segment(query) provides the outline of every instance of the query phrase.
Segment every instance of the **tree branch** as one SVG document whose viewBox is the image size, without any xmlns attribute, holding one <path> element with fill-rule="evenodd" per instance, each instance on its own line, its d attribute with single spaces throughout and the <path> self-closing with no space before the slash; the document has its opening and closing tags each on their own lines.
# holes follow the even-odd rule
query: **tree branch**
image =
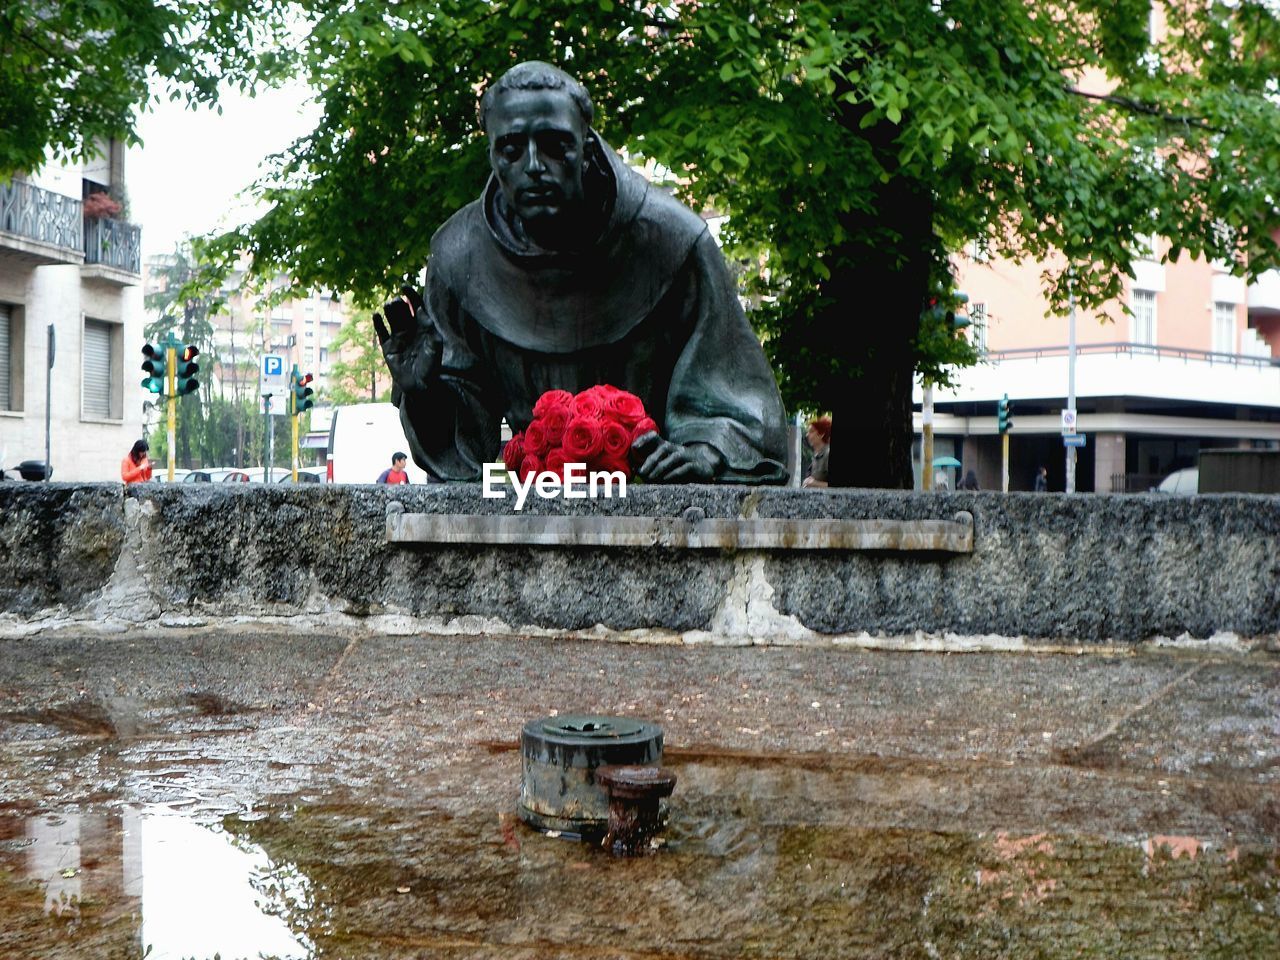
<svg viewBox="0 0 1280 960">
<path fill-rule="evenodd" d="M 1202 118 L 1193 116 L 1170 114 L 1156 107 L 1131 98 L 1112 94 L 1091 93 L 1068 85 L 1065 91 L 1084 98 L 1105 102 L 1126 108 L 1132 111 L 1157 118 L 1171 124 L 1196 127 L 1214 133 L 1226 133 L 1224 129 L 1210 124 Z"/>
</svg>

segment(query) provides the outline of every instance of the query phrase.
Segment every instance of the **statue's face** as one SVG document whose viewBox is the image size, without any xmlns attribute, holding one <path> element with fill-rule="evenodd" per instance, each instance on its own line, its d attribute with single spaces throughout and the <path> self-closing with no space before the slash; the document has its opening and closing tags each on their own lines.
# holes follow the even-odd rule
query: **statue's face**
<svg viewBox="0 0 1280 960">
<path fill-rule="evenodd" d="M 566 92 L 558 90 L 511 90 L 498 97 L 487 113 L 491 163 L 508 203 L 524 223 L 535 228 L 553 221 L 576 208 L 583 199 L 582 163 L 586 126 L 573 100 Z"/>
</svg>

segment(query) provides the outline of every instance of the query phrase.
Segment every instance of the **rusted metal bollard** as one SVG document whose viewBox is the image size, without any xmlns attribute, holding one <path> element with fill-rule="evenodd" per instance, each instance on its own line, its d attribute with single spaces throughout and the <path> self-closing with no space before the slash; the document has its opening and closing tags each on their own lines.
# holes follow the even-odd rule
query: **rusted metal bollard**
<svg viewBox="0 0 1280 960">
<path fill-rule="evenodd" d="M 604 848 L 618 856 L 640 856 L 649 853 L 651 840 L 660 828 L 660 800 L 672 794 L 676 781 L 676 775 L 662 767 L 629 765 L 600 766 L 595 772 L 595 779 L 608 795 L 608 831 L 602 842 Z"/>
</svg>

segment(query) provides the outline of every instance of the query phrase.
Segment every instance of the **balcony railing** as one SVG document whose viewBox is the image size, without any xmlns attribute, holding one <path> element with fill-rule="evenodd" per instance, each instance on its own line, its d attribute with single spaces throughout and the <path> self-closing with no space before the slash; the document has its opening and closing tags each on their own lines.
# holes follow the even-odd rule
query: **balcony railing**
<svg viewBox="0 0 1280 960">
<path fill-rule="evenodd" d="M 79 252 L 83 249 L 83 225 L 82 202 L 78 199 L 49 191 L 16 179 L 6 184 L 0 184 L 0 230 L 27 239 Z"/>
<path fill-rule="evenodd" d="M 135 274 L 141 274 L 141 227 L 124 221 L 101 218 L 84 221 L 86 264 L 99 264 L 112 267 Z"/>
<path fill-rule="evenodd" d="M 1123 342 L 1109 342 L 1078 345 L 1075 352 L 1080 355 L 1146 356 L 1240 366 L 1264 368 L 1280 366 L 1280 359 L 1271 357 L 1208 351 L 1196 349 Z M 1029 358 L 1035 359 L 1067 355 L 1069 348 L 1065 345 L 991 350 L 984 357 L 989 361 L 1011 360 Z"/>
</svg>

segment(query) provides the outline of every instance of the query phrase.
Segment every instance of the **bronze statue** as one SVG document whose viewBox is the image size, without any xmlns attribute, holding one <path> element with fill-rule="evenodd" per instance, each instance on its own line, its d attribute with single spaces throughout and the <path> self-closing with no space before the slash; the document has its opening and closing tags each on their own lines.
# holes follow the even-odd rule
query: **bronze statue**
<svg viewBox="0 0 1280 960">
<path fill-rule="evenodd" d="M 784 412 L 774 377 L 743 313 L 728 267 L 702 219 L 631 170 L 591 127 L 594 106 L 582 85 L 549 63 L 525 62 L 511 69 L 484 93 L 479 118 L 488 138 L 492 173 L 483 195 L 450 218 L 433 237 L 424 300 L 410 289 L 386 307 L 389 329 L 375 313 L 374 321 L 395 386 L 393 393 L 415 459 L 428 473 L 445 480 L 478 480 L 484 462 L 498 459 L 500 418 L 518 432 L 530 423 L 533 404 L 548 389 L 582 390 L 605 382 L 639 395 L 660 429 L 635 440 L 631 458 L 638 476 L 652 482 L 786 482 Z"/>
</svg>

